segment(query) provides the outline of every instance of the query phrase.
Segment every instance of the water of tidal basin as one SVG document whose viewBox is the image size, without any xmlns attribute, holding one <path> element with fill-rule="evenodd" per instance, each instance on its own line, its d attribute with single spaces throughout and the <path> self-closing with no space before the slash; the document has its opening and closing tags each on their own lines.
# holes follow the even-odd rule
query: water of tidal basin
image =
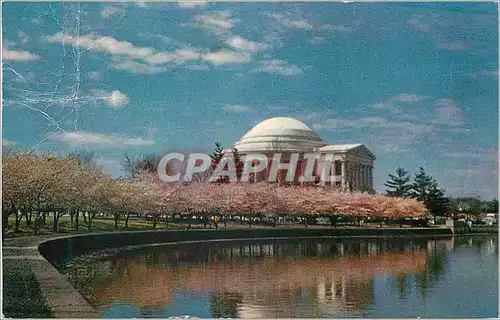
<svg viewBox="0 0 500 320">
<path fill-rule="evenodd" d="M 205 318 L 219 317 L 274 318 L 322 317 L 498 317 L 498 237 L 493 235 L 434 239 L 421 238 L 405 239 L 329 239 L 240 241 L 184 244 L 147 247 L 132 251 L 125 251 L 109 258 L 77 261 L 69 272 L 74 284 L 100 313 L 102 317 L 164 317 L 188 315 Z"/>
</svg>

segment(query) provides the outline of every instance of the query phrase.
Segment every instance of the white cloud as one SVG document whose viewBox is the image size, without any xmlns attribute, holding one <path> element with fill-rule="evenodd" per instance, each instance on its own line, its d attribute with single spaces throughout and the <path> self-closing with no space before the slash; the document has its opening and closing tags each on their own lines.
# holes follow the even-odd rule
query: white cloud
<svg viewBox="0 0 500 320">
<path fill-rule="evenodd" d="M 40 57 L 38 55 L 31 53 L 27 51 L 16 51 L 12 50 L 4 49 L 2 53 L 3 60 L 10 61 L 31 61 L 38 60 Z"/>
<path fill-rule="evenodd" d="M 421 95 L 413 94 L 402 93 L 390 98 L 394 101 L 396 101 L 410 103 L 418 102 L 424 99 L 426 97 Z"/>
<path fill-rule="evenodd" d="M 90 51 L 106 52 L 112 56 L 112 66 L 116 69 L 137 73 L 149 74 L 168 71 L 168 68 L 158 67 L 154 66 L 170 63 L 178 65 L 183 64 L 188 61 L 207 61 L 215 65 L 222 65 L 232 63 L 244 63 L 250 61 L 251 56 L 247 53 L 228 50 L 211 51 L 204 49 L 196 49 L 188 46 L 172 51 L 157 51 L 150 47 L 138 47 L 127 41 L 123 41 L 117 40 L 111 37 L 106 37 L 91 35 L 87 35 L 76 37 L 61 33 L 57 33 L 46 38 L 49 43 L 64 43 L 83 48 Z M 247 44 L 251 50 L 257 48 L 257 43 Z M 238 44 L 243 45 L 242 41 Z"/>
<path fill-rule="evenodd" d="M 354 31 L 353 28 L 347 26 L 341 25 L 319 24 L 313 23 L 306 19 L 302 18 L 293 18 L 290 14 L 286 14 L 272 13 L 267 15 L 283 26 L 290 29 L 309 30 L 319 29 L 324 30 L 328 30 L 337 32 L 342 33 L 350 33 Z"/>
<path fill-rule="evenodd" d="M 231 19 L 231 15 L 230 11 L 216 11 L 212 13 L 206 14 L 196 15 L 195 20 L 205 27 L 211 28 L 224 29 L 232 29 L 234 21 Z"/>
<path fill-rule="evenodd" d="M 368 128 L 389 129 L 391 130 L 398 129 L 409 132 L 427 132 L 432 130 L 432 127 L 428 125 L 406 121 L 393 121 L 380 117 L 374 116 L 376 117 L 367 117 L 354 120 L 350 119 L 330 118 L 321 124 L 314 124 L 313 127 L 317 130 L 323 130 L 330 131 L 351 129 Z"/>
<path fill-rule="evenodd" d="M 49 43 L 60 43 L 71 44 L 77 47 L 81 47 L 91 51 L 105 52 L 114 55 L 126 55 L 137 59 L 141 59 L 153 54 L 155 49 L 148 47 L 137 47 L 127 41 L 120 41 L 110 37 L 105 37 L 93 35 L 85 35 L 76 37 L 59 32 L 46 38 Z"/>
<path fill-rule="evenodd" d="M 252 109 L 248 106 L 244 105 L 227 105 L 223 106 L 223 109 L 228 111 L 241 112 L 246 112 L 251 110 Z"/>
<path fill-rule="evenodd" d="M 396 112 L 400 112 L 400 104 L 405 103 L 409 104 L 419 102 L 427 97 L 422 95 L 403 93 L 399 94 L 394 96 L 384 101 L 369 105 L 369 107 L 382 110 L 390 110 Z"/>
<path fill-rule="evenodd" d="M 479 32 L 483 29 L 497 28 L 497 24 L 493 24 L 494 19 L 484 19 L 478 16 L 471 20 L 466 21 L 457 16 L 444 13 L 442 15 L 433 12 L 422 14 L 413 14 L 407 22 L 408 26 L 413 29 L 427 34 L 434 42 L 437 49 L 451 51 L 461 51 L 471 49 L 481 51 L 490 46 L 485 37 L 475 37 L 473 41 L 464 41 L 463 35 L 472 30 Z"/>
<path fill-rule="evenodd" d="M 286 27 L 291 28 L 301 29 L 310 30 L 314 28 L 314 26 L 306 20 L 305 19 L 299 20 L 290 20 L 286 19 L 288 20 L 282 20 L 281 23 L 286 26 Z"/>
<path fill-rule="evenodd" d="M 206 53 L 202 55 L 202 59 L 211 63 L 214 65 L 218 65 L 236 63 L 242 63 L 250 61 L 250 55 L 245 53 L 226 50 L 221 50 L 219 51 Z"/>
<path fill-rule="evenodd" d="M 153 64 L 163 64 L 171 62 L 178 63 L 176 64 L 182 63 L 186 61 L 193 60 L 199 60 L 201 56 L 200 51 L 187 47 L 188 48 L 178 49 L 172 52 L 161 52 L 153 54 L 144 58 L 144 61 Z"/>
<path fill-rule="evenodd" d="M 436 100 L 437 113 L 436 118 L 432 119 L 432 123 L 445 125 L 452 126 L 464 126 L 465 124 L 463 113 L 461 109 L 457 107 L 455 102 L 452 99 L 446 98 Z"/>
<path fill-rule="evenodd" d="M 122 8 L 120 8 L 112 6 L 105 6 L 101 11 L 101 17 L 106 18 L 106 19 L 112 17 L 112 16 L 117 14 L 121 14 L 125 13 L 125 10 Z"/>
<path fill-rule="evenodd" d="M 138 6 L 138 7 L 146 9 L 149 8 L 148 4 L 143 1 L 138 1 L 134 3 Z"/>
<path fill-rule="evenodd" d="M 261 66 L 253 71 L 260 72 L 265 72 L 278 74 L 286 76 L 295 76 L 301 74 L 303 71 L 297 66 L 289 63 L 283 60 L 275 59 L 273 60 L 263 61 Z"/>
<path fill-rule="evenodd" d="M 178 2 L 178 4 L 180 8 L 191 9 L 197 7 L 205 7 L 207 3 L 208 2 L 204 0 L 192 1 L 182 1 L 182 0 Z"/>
<path fill-rule="evenodd" d="M 342 25 L 326 25 L 322 28 L 342 33 L 351 33 L 355 31 L 354 28 Z"/>
<path fill-rule="evenodd" d="M 463 111 L 459 108 L 458 108 L 453 100 L 448 98 L 442 98 L 444 99 L 439 99 L 434 102 L 436 107 L 436 114 L 431 117 L 427 122 L 430 126 L 435 125 L 433 129 L 444 129 L 455 132 L 468 132 L 468 130 L 465 126 Z M 413 104 L 428 98 L 426 96 L 414 94 L 401 93 L 401 94 L 396 95 L 385 101 L 369 105 L 369 107 L 381 110 L 389 110 L 399 114 L 399 120 L 407 119 L 408 120 L 415 120 L 419 119 L 417 116 L 402 112 L 401 107 L 401 103 L 409 104 Z"/>
<path fill-rule="evenodd" d="M 107 135 L 95 132 L 79 131 L 74 131 L 72 132 L 68 132 L 50 133 L 48 136 L 49 140 L 65 142 L 72 146 L 76 146 L 87 145 L 93 147 L 122 147 L 145 146 L 149 146 L 154 144 L 154 140 L 141 137 L 128 138 L 116 135 Z"/>
<path fill-rule="evenodd" d="M 168 69 L 164 67 L 155 66 L 139 62 L 129 59 L 117 59 L 113 61 L 112 67 L 118 70 L 128 71 L 128 72 L 140 74 L 152 74 L 162 72 L 166 72 Z"/>
<path fill-rule="evenodd" d="M 129 101 L 127 96 L 123 93 L 118 90 L 116 90 L 109 92 L 99 89 L 95 89 L 91 91 L 93 92 L 92 93 L 97 99 L 102 100 L 106 103 L 105 104 L 113 108 L 120 108 L 128 104 Z"/>
<path fill-rule="evenodd" d="M 245 39 L 243 37 L 239 36 L 230 36 L 226 41 L 227 44 L 232 48 L 236 50 L 241 51 L 256 52 L 265 50 L 269 48 L 269 45 L 264 43 L 256 42 Z"/>
<path fill-rule="evenodd" d="M 468 44 L 466 42 L 462 41 L 455 41 L 453 42 L 442 42 L 438 44 L 438 48 L 442 50 L 456 51 L 465 50 L 468 48 Z"/>
<path fill-rule="evenodd" d="M 498 77 L 500 73 L 499 72 L 498 70 L 480 70 L 482 71 L 475 72 L 470 75 L 475 76 L 483 76 Z"/>
<path fill-rule="evenodd" d="M 284 26 L 288 28 L 300 29 L 309 30 L 313 29 L 315 27 L 310 22 L 305 19 L 298 19 L 294 20 L 282 14 L 274 13 L 273 13 L 269 16 L 279 23 Z"/>
</svg>

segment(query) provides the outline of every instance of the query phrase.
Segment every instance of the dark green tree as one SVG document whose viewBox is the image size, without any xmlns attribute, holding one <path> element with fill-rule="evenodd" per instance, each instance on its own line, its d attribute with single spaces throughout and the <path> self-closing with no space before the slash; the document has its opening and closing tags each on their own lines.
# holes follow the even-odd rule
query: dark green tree
<svg viewBox="0 0 500 320">
<path fill-rule="evenodd" d="M 238 150 L 236 149 L 238 148 L 233 148 L 232 151 L 234 159 L 236 172 L 236 176 L 238 181 L 240 181 L 244 166 L 244 162 L 241 155 L 240 155 Z"/>
<path fill-rule="evenodd" d="M 389 174 L 389 179 L 384 185 L 390 190 L 386 190 L 387 195 L 391 196 L 400 197 L 406 197 L 410 196 L 410 194 L 412 187 L 408 173 L 404 168 L 398 167 L 395 174 Z"/>
<path fill-rule="evenodd" d="M 223 148 L 221 142 L 217 141 L 215 144 L 214 150 L 210 156 L 211 160 L 211 171 L 215 170 L 215 169 L 221 160 L 224 156 Z M 221 176 L 217 178 L 216 182 L 221 183 L 225 183 L 229 182 L 229 181 L 228 177 L 225 177 Z"/>
<path fill-rule="evenodd" d="M 497 213 L 499 212 L 498 201 L 496 198 L 487 204 L 486 212 L 487 211 L 489 213 Z"/>
<path fill-rule="evenodd" d="M 433 215 L 442 216 L 447 215 L 450 211 L 450 203 L 449 198 L 445 197 L 444 190 L 440 189 L 436 181 L 432 181 L 432 182 L 429 188 L 426 202 L 425 202 L 428 209 Z"/>
<path fill-rule="evenodd" d="M 411 196 L 424 203 L 429 211 L 434 215 L 446 215 L 450 210 L 450 200 L 445 197 L 445 191 L 439 188 L 438 183 L 428 174 L 425 171 L 421 166 L 419 172 L 415 174 L 412 186 L 412 191 Z"/>
<path fill-rule="evenodd" d="M 419 201 L 426 202 L 428 198 L 429 190 L 432 184 L 433 180 L 431 176 L 426 173 L 424 169 L 420 166 L 419 172 L 415 174 L 412 186 L 412 191 L 411 195 Z"/>
<path fill-rule="evenodd" d="M 224 156 L 223 149 L 221 142 L 217 141 L 216 143 L 215 141 L 215 146 L 213 151 L 211 155 L 210 154 L 212 169 L 215 169 L 220 161 L 223 157 Z"/>
</svg>

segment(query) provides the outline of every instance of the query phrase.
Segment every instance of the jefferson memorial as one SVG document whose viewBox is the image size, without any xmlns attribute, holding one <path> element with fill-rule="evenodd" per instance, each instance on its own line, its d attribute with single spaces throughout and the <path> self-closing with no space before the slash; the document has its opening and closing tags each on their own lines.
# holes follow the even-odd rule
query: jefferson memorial
<svg viewBox="0 0 500 320">
<path fill-rule="evenodd" d="M 291 153 L 298 153 L 299 157 L 296 168 L 294 182 L 300 184 L 298 177 L 304 173 L 307 160 L 302 156 L 313 153 L 319 157 L 315 163 L 313 171 L 314 183 L 331 184 L 343 191 L 367 191 L 373 189 L 373 168 L 376 157 L 364 144 L 328 144 L 308 126 L 297 119 L 286 117 L 274 117 L 260 122 L 250 130 L 234 144 L 240 155 L 253 154 L 257 153 L 266 155 L 271 165 L 273 154 L 282 153 L 281 163 L 289 163 Z M 253 182 L 266 181 L 269 174 L 269 168 L 264 171 L 256 174 L 253 178 Z M 280 169 L 278 173 L 278 181 L 287 173 L 285 169 Z M 324 169 L 325 162 L 329 162 L 329 174 Z"/>
</svg>

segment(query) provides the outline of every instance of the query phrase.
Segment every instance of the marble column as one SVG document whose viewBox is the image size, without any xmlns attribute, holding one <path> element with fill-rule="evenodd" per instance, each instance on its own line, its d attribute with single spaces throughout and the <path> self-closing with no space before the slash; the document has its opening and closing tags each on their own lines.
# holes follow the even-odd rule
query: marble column
<svg viewBox="0 0 500 320">
<path fill-rule="evenodd" d="M 356 176 L 355 189 L 358 190 L 360 189 L 360 183 L 361 177 L 360 164 L 358 163 L 356 163 Z"/>
<path fill-rule="evenodd" d="M 346 187 L 346 165 L 345 160 L 341 160 L 341 185 L 342 191 L 345 191 Z"/>
<path fill-rule="evenodd" d="M 365 182 L 366 177 L 365 166 L 363 163 L 361 166 L 361 188 L 364 188 L 366 185 L 366 180 Z"/>
<path fill-rule="evenodd" d="M 300 167 L 300 177 L 303 177 L 304 175 L 304 169 L 305 167 L 304 162 L 304 158 L 302 154 L 301 158 Z M 304 184 L 303 178 L 301 181 L 299 181 L 301 185 L 305 185 Z"/>
<path fill-rule="evenodd" d="M 372 164 L 369 168 L 369 175 L 370 187 L 373 188 L 373 168 Z"/>
<path fill-rule="evenodd" d="M 368 180 L 367 177 L 368 179 L 367 170 L 367 166 L 365 165 L 363 165 L 363 186 L 366 187 L 368 185 L 367 180 Z"/>
<path fill-rule="evenodd" d="M 327 173 L 325 169 L 327 164 L 326 155 L 327 154 L 323 155 L 323 153 L 320 157 L 321 160 L 323 157 L 323 163 L 320 169 L 321 170 L 320 175 L 321 179 L 320 184 L 324 186 L 326 182 L 327 178 Z"/>
<path fill-rule="evenodd" d="M 364 168 L 364 164 L 360 164 L 360 176 L 361 174 L 360 180 L 360 184 L 359 188 L 360 190 L 364 187 L 365 183 L 364 178 L 365 180 Z"/>
<path fill-rule="evenodd" d="M 353 162 L 351 163 L 350 161 L 349 171 L 350 181 L 350 185 L 351 189 L 355 190 L 356 180 L 356 172 L 355 163 Z"/>
<path fill-rule="evenodd" d="M 361 179 L 360 180 L 360 189 L 364 187 L 365 184 L 364 179 L 365 179 L 364 166 L 362 163 L 360 166 Z"/>
<path fill-rule="evenodd" d="M 359 164 L 355 163 L 357 164 L 354 164 L 354 177 L 353 186 L 352 186 L 354 190 L 356 190 L 358 189 L 359 179 Z"/>
<path fill-rule="evenodd" d="M 370 165 L 367 165 L 366 168 L 366 183 L 371 189 L 372 185 L 372 184 L 370 180 Z"/>
<path fill-rule="evenodd" d="M 331 179 L 330 184 L 332 185 L 336 185 L 335 167 L 335 159 L 333 158 L 331 163 L 330 170 L 330 176 L 334 177 L 332 178 Z"/>
<path fill-rule="evenodd" d="M 356 163 L 353 162 L 352 165 L 352 189 L 354 190 L 356 189 L 357 181 L 357 170 Z"/>
</svg>

